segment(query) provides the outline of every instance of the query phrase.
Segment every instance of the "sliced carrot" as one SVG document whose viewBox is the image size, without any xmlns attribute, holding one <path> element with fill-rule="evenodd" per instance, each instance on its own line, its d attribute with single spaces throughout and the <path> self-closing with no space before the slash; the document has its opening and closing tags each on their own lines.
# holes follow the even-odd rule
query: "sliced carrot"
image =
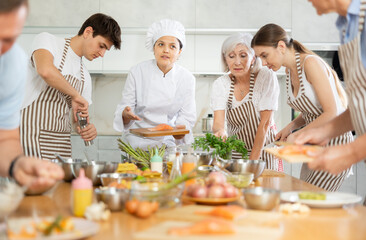
<svg viewBox="0 0 366 240">
<path fill-rule="evenodd" d="M 174 128 L 167 124 L 160 124 L 158 125 L 153 128 L 148 128 L 149 131 L 160 131 L 169 130 L 173 130 Z"/>
<path fill-rule="evenodd" d="M 224 218 L 229 220 L 233 220 L 243 215 L 245 212 L 244 208 L 241 207 L 236 205 L 230 205 L 228 206 L 219 206 L 214 208 L 210 211 L 200 212 L 195 212 L 195 214 L 204 215 L 209 215 L 215 217 L 219 217 Z"/>
<path fill-rule="evenodd" d="M 208 219 L 201 221 L 197 222 L 192 225 L 185 227 L 180 227 L 172 228 L 168 230 L 168 234 L 173 235 L 184 236 L 188 235 L 215 234 L 234 234 L 235 232 L 234 228 L 233 228 L 232 224 L 224 220 L 218 219 Z"/>
</svg>

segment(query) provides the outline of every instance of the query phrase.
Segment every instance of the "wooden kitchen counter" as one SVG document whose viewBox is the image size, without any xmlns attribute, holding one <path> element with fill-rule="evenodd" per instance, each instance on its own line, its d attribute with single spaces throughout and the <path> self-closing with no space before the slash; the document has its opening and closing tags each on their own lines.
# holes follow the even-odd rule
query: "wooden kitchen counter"
<svg viewBox="0 0 366 240">
<path fill-rule="evenodd" d="M 327 209 L 311 209 L 310 214 L 306 216 L 282 216 L 278 223 L 280 227 L 281 235 L 280 239 L 286 240 L 319 239 L 333 239 L 343 239 L 362 240 L 366 239 L 366 208 L 360 205 L 355 206 L 347 206 L 343 208 Z M 11 215 L 12 217 L 17 216 L 24 216 L 29 217 L 35 214 L 39 216 L 55 216 L 60 213 L 64 215 L 71 215 L 71 202 L 70 198 L 71 190 L 69 183 L 61 182 L 45 195 L 41 196 L 28 196 L 24 198 L 16 212 Z M 105 222 L 100 222 L 100 229 L 99 233 L 86 239 L 91 240 L 106 240 L 121 239 L 128 240 L 133 239 L 133 233 L 150 228 L 164 221 L 156 215 L 154 215 L 148 219 L 139 219 L 124 212 L 113 212 L 110 218 Z M 282 191 L 313 190 L 319 190 L 319 188 L 287 175 L 279 176 L 273 176 L 264 173 L 265 176 L 260 178 L 258 183 L 264 187 L 280 189 Z M 175 210 L 160 210 L 168 213 Z M 276 214 L 273 212 L 266 212 L 266 214 Z M 225 236 L 225 239 L 229 240 L 231 238 Z M 242 239 L 246 239 L 243 235 Z"/>
</svg>

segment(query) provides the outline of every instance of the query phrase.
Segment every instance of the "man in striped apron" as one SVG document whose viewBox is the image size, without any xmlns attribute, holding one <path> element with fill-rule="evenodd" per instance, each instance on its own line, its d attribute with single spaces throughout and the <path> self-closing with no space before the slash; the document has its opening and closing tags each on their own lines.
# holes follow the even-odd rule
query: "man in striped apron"
<svg viewBox="0 0 366 240">
<path fill-rule="evenodd" d="M 76 122 L 76 112 L 82 112 L 83 116 L 88 117 L 88 107 L 91 97 L 91 78 L 82 61 L 82 56 L 90 60 L 103 56 L 113 45 L 119 50 L 121 41 L 121 31 L 117 22 L 110 17 L 103 14 L 94 14 L 85 21 L 78 34 L 72 38 L 62 39 L 47 33 L 38 34 L 33 43 L 33 52 L 29 66 L 31 75 L 28 77 L 26 97 L 21 114 L 21 128 L 20 128 L 22 144 L 26 155 L 40 157 L 44 159 L 53 159 L 55 152 L 66 158 L 71 158 L 71 144 L 70 135 L 71 131 L 70 114 Z M 84 140 L 89 141 L 95 138 L 97 134 L 94 125 L 90 124 L 85 128 L 78 131 Z M 72 108 L 72 114 L 69 113 Z"/>
<path fill-rule="evenodd" d="M 345 80 L 349 103 L 348 109 L 342 114 L 330 122 L 316 129 L 310 130 L 298 136 L 295 142 L 299 144 L 308 143 L 320 143 L 325 142 L 333 136 L 354 129 L 357 135 L 355 141 L 350 144 L 328 148 L 317 155 L 315 161 L 309 163 L 309 167 L 314 169 L 325 170 L 335 174 L 339 173 L 353 164 L 366 159 L 366 56 L 366 29 L 365 22 L 366 0 L 338 0 L 331 4 L 326 1 L 324 6 L 322 1 L 311 1 L 319 14 L 331 12 L 336 12 L 340 15 L 337 21 L 338 27 L 341 33 L 341 37 L 343 44 L 339 48 L 339 52 L 340 62 Z"/>
</svg>

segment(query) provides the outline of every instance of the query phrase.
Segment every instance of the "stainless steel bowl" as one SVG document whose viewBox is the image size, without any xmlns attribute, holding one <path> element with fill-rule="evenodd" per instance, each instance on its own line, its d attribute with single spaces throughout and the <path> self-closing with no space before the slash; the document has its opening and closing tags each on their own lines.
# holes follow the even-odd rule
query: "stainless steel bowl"
<svg viewBox="0 0 366 240">
<path fill-rule="evenodd" d="M 80 169 L 83 168 L 85 172 L 85 176 L 92 180 L 94 186 L 95 185 L 100 185 L 101 183 L 100 178 L 97 176 L 103 173 L 106 165 L 106 162 L 102 161 L 94 161 L 96 162 L 92 162 L 92 164 L 88 164 L 88 162 L 82 162 L 77 164 L 73 164 L 72 167 L 74 176 L 76 179 L 79 175 Z"/>
<path fill-rule="evenodd" d="M 101 201 L 105 203 L 111 211 L 120 211 L 124 209 L 125 203 L 129 198 L 130 192 L 130 190 L 128 189 L 105 188 L 96 188 L 94 192 L 95 192 L 96 197 L 97 201 Z"/>
<path fill-rule="evenodd" d="M 87 162 L 86 160 L 82 159 L 77 159 L 67 158 L 69 159 L 64 159 L 64 161 L 61 161 L 57 159 L 52 159 L 51 162 L 55 163 L 61 166 L 64 172 L 64 176 L 63 180 L 69 182 L 74 179 L 73 168 L 74 165 L 80 165 Z"/>
<path fill-rule="evenodd" d="M 197 150 L 191 153 L 196 157 L 196 160 L 197 166 L 208 165 L 210 165 L 212 163 L 213 157 L 211 152 L 203 151 L 197 151 Z M 183 157 L 189 153 L 187 151 L 183 151 Z"/>
<path fill-rule="evenodd" d="M 254 180 L 255 180 L 261 175 L 264 170 L 265 166 L 265 161 L 259 160 L 254 160 L 234 159 L 228 160 L 220 159 L 216 159 L 216 164 L 217 164 L 222 168 L 224 168 L 231 172 L 252 172 L 254 175 Z"/>
<path fill-rule="evenodd" d="M 211 172 L 215 171 L 214 167 L 212 166 L 204 165 L 202 165 L 198 167 L 197 170 L 197 174 L 201 177 L 207 177 Z"/>
<path fill-rule="evenodd" d="M 120 183 L 122 179 L 129 181 L 134 179 L 134 178 L 138 176 L 136 174 L 118 173 L 104 173 L 97 176 L 100 178 L 100 179 L 103 186 L 107 186 L 112 182 L 116 182 Z"/>
<path fill-rule="evenodd" d="M 103 172 L 104 173 L 112 173 L 116 171 L 118 167 L 119 163 L 119 162 L 110 161 L 106 161 L 105 164 L 105 168 Z"/>
<path fill-rule="evenodd" d="M 277 207 L 279 205 L 280 201 L 280 191 L 275 189 L 270 189 L 259 187 L 254 187 L 256 188 L 252 188 L 243 190 L 243 194 L 245 199 L 246 204 L 249 209 L 264 210 L 268 211 L 273 209 Z"/>
</svg>

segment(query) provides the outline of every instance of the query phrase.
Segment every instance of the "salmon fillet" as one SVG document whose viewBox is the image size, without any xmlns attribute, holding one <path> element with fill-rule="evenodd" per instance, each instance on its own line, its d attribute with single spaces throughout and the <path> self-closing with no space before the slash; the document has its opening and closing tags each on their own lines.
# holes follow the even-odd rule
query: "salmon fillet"
<svg viewBox="0 0 366 240">
<path fill-rule="evenodd" d="M 195 212 L 195 214 L 204 215 L 211 215 L 209 216 L 224 218 L 229 220 L 233 220 L 243 215 L 244 215 L 245 211 L 244 208 L 241 207 L 236 205 L 230 205 L 228 206 L 219 206 L 214 208 L 210 211 L 200 212 Z"/>
<path fill-rule="evenodd" d="M 172 235 L 183 236 L 192 235 L 213 234 L 234 234 L 235 232 L 234 228 L 233 228 L 232 224 L 224 220 L 218 219 L 207 219 L 195 223 L 192 225 L 185 227 L 180 227 L 172 228 L 168 230 L 168 234 Z"/>
<path fill-rule="evenodd" d="M 318 151 L 322 148 L 318 146 L 302 145 L 289 145 L 287 146 L 282 147 L 284 148 L 279 149 L 278 153 L 284 155 L 296 155 L 301 154 L 306 155 L 317 152 Z"/>
<path fill-rule="evenodd" d="M 173 130 L 174 128 L 167 124 L 160 124 L 158 125 L 153 128 L 148 128 L 149 131 L 160 131 L 169 130 Z"/>
</svg>

